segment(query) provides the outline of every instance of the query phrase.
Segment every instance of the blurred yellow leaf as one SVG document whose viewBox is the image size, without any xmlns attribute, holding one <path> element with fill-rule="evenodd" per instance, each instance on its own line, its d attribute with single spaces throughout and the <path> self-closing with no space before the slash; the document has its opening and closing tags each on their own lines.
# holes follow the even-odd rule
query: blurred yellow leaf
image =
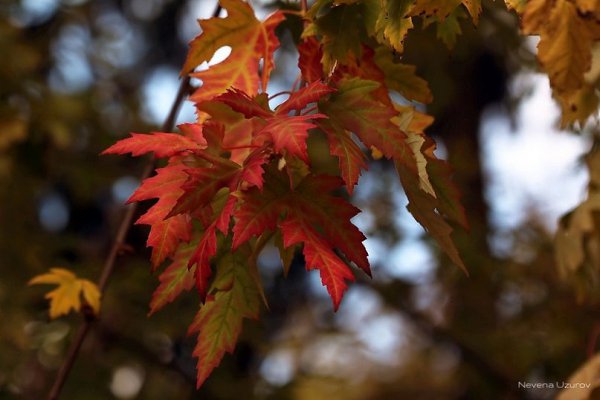
<svg viewBox="0 0 600 400">
<path fill-rule="evenodd" d="M 53 319 L 61 315 L 69 313 L 73 309 L 77 311 L 81 310 L 82 305 L 81 296 L 83 296 L 84 300 L 93 310 L 95 314 L 98 314 L 100 306 L 100 292 L 97 286 L 88 280 L 80 279 L 70 271 L 62 268 L 52 268 L 49 273 L 42 274 L 34 277 L 28 283 L 29 285 L 38 284 L 55 284 L 59 286 L 45 295 L 46 298 L 50 300 L 50 317 Z"/>
<path fill-rule="evenodd" d="M 539 59 L 549 76 L 551 84 L 556 91 L 561 92 L 576 90 L 582 87 L 584 73 L 591 68 L 591 46 L 592 40 L 590 31 L 585 20 L 581 18 L 575 5 L 565 0 L 558 0 L 547 18 L 543 23 L 545 28 L 542 32 L 538 50 Z"/>
<path fill-rule="evenodd" d="M 553 2 L 549 0 L 532 0 L 527 3 L 523 10 L 522 21 L 522 30 L 524 34 L 540 34 L 548 20 L 550 14 L 552 10 L 552 6 Z"/>
<path fill-rule="evenodd" d="M 584 13 L 592 13 L 596 15 L 600 15 L 600 1 L 598 0 L 576 0 L 575 2 L 578 8 Z"/>
<path fill-rule="evenodd" d="M 22 141 L 26 138 L 27 134 L 27 126 L 26 122 L 20 119 L 12 119 L 10 120 L 0 121 L 0 152 L 6 150 L 13 144 Z"/>
<path fill-rule="evenodd" d="M 508 8 L 516 11 L 519 13 L 523 12 L 524 8 L 525 8 L 526 0 L 505 0 L 505 2 Z"/>
<path fill-rule="evenodd" d="M 574 92 L 566 94 L 558 98 L 558 100 L 562 110 L 561 122 L 560 123 L 561 128 L 565 128 L 578 122 L 582 128 L 591 114 L 592 116 L 598 109 L 600 101 L 594 86 L 587 83 L 585 83 L 582 88 Z"/>
<path fill-rule="evenodd" d="M 557 398 L 557 400 L 593 400 L 598 398 L 600 385 L 600 355 L 599 353 L 585 363 L 569 377 L 568 382 L 562 382 L 563 389 Z"/>
</svg>

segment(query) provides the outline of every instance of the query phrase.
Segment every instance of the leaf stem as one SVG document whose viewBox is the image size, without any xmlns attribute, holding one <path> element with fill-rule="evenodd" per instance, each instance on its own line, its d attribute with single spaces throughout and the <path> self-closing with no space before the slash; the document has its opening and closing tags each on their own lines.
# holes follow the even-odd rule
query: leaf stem
<svg viewBox="0 0 600 400">
<path fill-rule="evenodd" d="M 286 94 L 290 95 L 293 93 L 290 91 L 283 91 L 276 93 L 268 97 L 268 100 L 272 100 L 274 98 L 278 97 L 278 96 Z"/>
</svg>

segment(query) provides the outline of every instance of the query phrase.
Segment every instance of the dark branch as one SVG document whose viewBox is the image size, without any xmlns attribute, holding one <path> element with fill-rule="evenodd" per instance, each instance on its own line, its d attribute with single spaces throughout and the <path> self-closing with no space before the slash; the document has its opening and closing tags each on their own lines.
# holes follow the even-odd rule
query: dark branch
<svg viewBox="0 0 600 400">
<path fill-rule="evenodd" d="M 125 241 L 126 236 L 132 224 L 137 208 L 137 203 L 129 205 L 119 227 L 112 247 L 107 257 L 103 267 L 101 275 L 98 281 L 98 287 L 102 294 L 105 292 L 107 284 L 115 269 L 116 261 L 122 250 L 126 246 Z M 68 349 L 67 355 L 58 373 L 48 396 L 48 400 L 57 400 L 73 366 L 74 363 L 77 358 L 82 345 L 91 327 L 94 322 L 94 318 L 85 317 Z M 187 75 L 181 82 L 178 92 L 168 115 L 162 126 L 162 130 L 167 132 L 172 130 L 181 105 L 184 99 L 188 96 L 190 89 L 190 79 Z M 141 176 L 141 180 L 145 179 L 150 176 L 155 167 L 154 159 L 148 163 Z M 222 8 L 218 3 L 212 17 L 218 17 Z"/>
</svg>

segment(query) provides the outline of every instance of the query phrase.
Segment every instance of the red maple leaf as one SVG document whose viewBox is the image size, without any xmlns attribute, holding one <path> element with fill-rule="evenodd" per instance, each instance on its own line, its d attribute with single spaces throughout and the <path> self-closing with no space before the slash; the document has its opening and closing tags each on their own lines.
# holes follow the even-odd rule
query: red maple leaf
<svg viewBox="0 0 600 400">
<path fill-rule="evenodd" d="M 153 151 L 156 158 L 161 158 L 170 157 L 184 151 L 198 151 L 206 148 L 207 144 L 202 136 L 198 136 L 195 140 L 179 134 L 171 133 L 154 132 L 150 134 L 145 134 L 131 133 L 131 137 L 119 141 L 100 154 L 123 154 L 130 153 L 134 156 L 142 155 Z"/>
<path fill-rule="evenodd" d="M 322 283 L 326 288 L 333 302 L 334 310 L 337 310 L 339 306 L 344 293 L 347 288 L 346 280 L 353 281 L 355 278 L 350 269 L 332 250 L 332 246 L 305 220 L 296 215 L 291 215 L 278 225 L 283 233 L 283 240 L 284 246 L 288 247 L 297 244 L 304 244 L 303 251 L 306 262 L 307 270 L 318 269 L 320 273 Z"/>
<path fill-rule="evenodd" d="M 181 241 L 189 241 L 191 236 L 191 220 L 189 215 L 177 215 L 168 217 L 178 198 L 183 193 L 181 186 L 187 178 L 184 165 L 176 163 L 163 168 L 159 168 L 156 175 L 146 179 L 130 198 L 127 202 L 134 202 L 157 198 L 158 200 L 148 211 L 137 220 L 135 224 L 145 224 L 151 226 L 146 246 L 153 247 L 151 259 L 154 269 L 174 252 Z"/>
<path fill-rule="evenodd" d="M 301 71 L 302 77 L 305 81 L 310 83 L 324 79 L 323 68 L 321 61 L 323 57 L 323 55 L 319 41 L 313 36 L 307 38 L 298 45 L 299 58 L 298 65 Z"/>
</svg>

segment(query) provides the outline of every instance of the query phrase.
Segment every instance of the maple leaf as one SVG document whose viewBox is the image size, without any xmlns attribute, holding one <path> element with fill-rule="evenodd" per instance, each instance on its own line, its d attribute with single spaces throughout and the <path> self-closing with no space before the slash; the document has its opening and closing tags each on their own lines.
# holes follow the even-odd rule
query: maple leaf
<svg viewBox="0 0 600 400">
<path fill-rule="evenodd" d="M 245 118 L 260 117 L 264 119 L 272 116 L 272 112 L 268 109 L 262 108 L 264 107 L 243 91 L 239 89 L 234 88 L 227 90 L 227 92 L 215 98 L 214 100 L 226 104 L 233 110 L 244 115 Z"/>
<path fill-rule="evenodd" d="M 579 287 L 579 291 L 598 290 L 593 286 L 589 285 L 590 279 L 594 279 L 597 268 L 596 261 L 600 253 L 596 244 L 600 238 L 599 221 L 598 217 L 600 210 L 600 161 L 600 152 L 594 147 L 587 156 L 585 161 L 590 172 L 587 197 L 583 202 L 560 218 L 556 235 L 554 240 L 556 265 L 561 278 L 568 278 Z"/>
<path fill-rule="evenodd" d="M 505 0 L 505 3 L 508 9 L 511 9 L 517 11 L 518 13 L 522 13 L 523 12 L 528 1 L 526 0 Z"/>
<path fill-rule="evenodd" d="M 275 114 L 282 115 L 286 114 L 291 111 L 294 110 L 300 111 L 305 108 L 308 104 L 316 102 L 325 96 L 335 91 L 335 89 L 319 81 L 315 81 L 310 83 L 306 86 L 291 94 L 289 98 L 275 109 Z"/>
<path fill-rule="evenodd" d="M 339 177 L 335 177 L 320 175 L 307 175 L 290 194 L 287 205 L 289 208 L 288 213 L 304 219 L 311 225 L 321 227 L 325 238 L 335 247 L 342 251 L 345 255 L 368 275 L 371 275 L 366 251 L 362 243 L 366 238 L 349 220 L 361 211 L 341 198 L 329 194 L 344 184 Z"/>
<path fill-rule="evenodd" d="M 306 142 L 308 135 L 308 130 L 317 127 L 314 123 L 308 121 L 317 118 L 322 118 L 326 116 L 315 113 L 311 115 L 297 116 L 287 116 L 275 115 L 267 121 L 267 123 L 260 133 L 265 134 L 270 136 L 273 142 L 275 151 L 280 154 L 284 155 L 289 155 L 298 157 L 308 164 L 309 162 Z"/>
<path fill-rule="evenodd" d="M 409 30 L 413 28 L 412 18 L 408 14 L 413 5 L 415 0 L 387 0 L 383 1 L 372 1 L 368 3 L 368 7 L 373 8 L 375 23 L 371 29 L 371 35 L 380 34 L 379 42 L 384 43 L 388 43 L 396 52 L 403 52 L 403 42 Z"/>
<path fill-rule="evenodd" d="M 416 2 L 408 15 L 415 16 L 430 16 L 435 15 L 442 22 L 455 8 L 461 4 L 461 0 L 416 0 Z"/>
<path fill-rule="evenodd" d="M 406 134 L 390 121 L 398 114 L 394 110 L 370 95 L 380 86 L 378 82 L 353 78 L 351 79 L 342 79 L 338 84 L 338 91 L 330 96 L 329 101 L 319 102 L 319 109 L 323 114 L 327 115 L 332 123 L 357 135 L 360 140 L 368 147 L 374 147 L 381 151 L 386 157 L 401 160 L 407 165 L 415 164 L 409 147 L 406 143 Z"/>
<path fill-rule="evenodd" d="M 457 37 L 459 35 L 462 33 L 461 27 L 458 19 L 463 17 L 463 13 L 460 8 L 456 8 L 444 21 L 439 21 L 436 25 L 436 36 L 446 45 L 448 49 L 452 49 L 456 43 Z M 478 19 L 478 18 L 473 17 L 476 24 Z"/>
<path fill-rule="evenodd" d="M 217 254 L 217 230 L 221 231 L 223 234 L 227 235 L 229 228 L 229 222 L 232 216 L 237 200 L 236 196 L 228 195 L 223 206 L 212 223 L 205 229 L 193 254 L 188 263 L 188 268 L 197 265 L 197 269 L 195 274 L 196 282 L 196 286 L 200 295 L 201 301 L 205 301 L 208 291 L 209 278 L 212 274 L 210 262 L 211 258 Z"/>
<path fill-rule="evenodd" d="M 193 333 L 198 332 L 197 344 L 192 355 L 198 358 L 197 371 L 197 387 L 201 386 L 213 370 L 221 361 L 226 352 L 232 353 L 242 328 L 243 318 L 257 319 L 260 303 L 260 293 L 251 275 L 247 262 L 250 257 L 250 251 L 241 249 L 236 252 L 224 255 L 218 264 L 216 276 L 210 290 L 211 295 L 200 309 L 195 318 L 188 332 Z"/>
<path fill-rule="evenodd" d="M 156 175 L 145 180 L 127 202 L 135 202 L 152 199 L 159 199 L 148 211 L 137 220 L 135 224 L 146 224 L 151 226 L 146 246 L 152 247 L 151 261 L 154 269 L 175 251 L 180 241 L 189 241 L 191 236 L 191 220 L 189 215 L 171 215 L 172 211 L 177 204 L 178 199 L 186 192 L 181 188 L 188 179 L 185 166 L 175 160 L 164 168 L 159 168 Z M 182 154 L 199 154 L 203 150 L 207 149 L 208 143 L 203 134 L 201 125 L 195 124 L 184 124 L 179 126 L 184 135 L 169 133 L 154 133 L 150 135 L 132 133 L 131 137 L 119 141 L 101 154 L 121 154 L 130 153 L 137 156 L 150 152 L 154 152 L 156 157 L 171 157 Z"/>
<path fill-rule="evenodd" d="M 187 174 L 187 178 L 184 183 L 180 185 L 180 192 L 184 192 L 177 199 L 176 203 L 168 216 L 172 216 L 183 213 L 191 213 L 208 205 L 220 189 L 224 187 L 228 187 L 230 183 L 237 175 L 239 171 L 239 165 L 224 158 L 211 158 L 211 160 L 216 161 L 211 167 L 189 168 L 185 168 L 183 173 Z"/>
<path fill-rule="evenodd" d="M 366 156 L 347 131 L 333 126 L 325 120 L 319 122 L 319 126 L 326 135 L 329 145 L 330 153 L 338 158 L 341 176 L 345 183 L 348 193 L 352 194 L 354 186 L 356 185 L 362 171 L 367 169 Z"/>
<path fill-rule="evenodd" d="M 161 158 L 170 157 L 178 153 L 185 151 L 197 151 L 206 148 L 206 142 L 203 137 L 199 137 L 196 141 L 180 134 L 168 133 L 154 132 L 150 134 L 145 134 L 131 133 L 131 138 L 122 139 L 102 152 L 101 154 L 123 154 L 130 153 L 134 156 L 142 155 L 153 151 L 156 158 Z"/>
<path fill-rule="evenodd" d="M 396 162 L 396 167 L 400 176 L 401 182 L 409 201 L 407 208 L 413 216 L 437 242 L 453 263 L 460 267 L 466 273 L 468 273 L 450 235 L 453 230 L 451 226 L 446 222 L 441 214 L 437 211 L 438 203 L 434 197 L 419 188 L 419 183 L 417 178 Z"/>
<path fill-rule="evenodd" d="M 407 132 L 409 144 L 417 162 L 417 174 L 419 181 L 419 189 L 433 197 L 435 206 L 444 216 L 468 229 L 468 224 L 465 211 L 460 201 L 460 194 L 458 189 L 451 179 L 452 171 L 448 163 L 443 160 L 438 159 L 435 155 L 436 144 L 432 139 L 425 135 L 424 131 L 433 121 L 432 117 L 417 111 L 412 106 L 395 106 L 400 113 L 393 121 L 402 129 Z"/>
<path fill-rule="evenodd" d="M 248 118 L 260 118 L 265 121 L 255 135 L 257 137 L 266 137 L 273 143 L 273 147 L 276 152 L 284 156 L 289 155 L 297 157 L 308 163 L 308 155 L 306 141 L 308 134 L 308 130 L 317 126 L 309 120 L 324 118 L 323 114 L 295 115 L 286 115 L 293 110 L 302 110 L 306 105 L 319 99 L 335 90 L 319 82 L 314 82 L 293 94 L 273 112 L 266 110 L 252 98 L 240 90 L 232 90 L 214 99 L 226 104 L 234 110 L 243 114 Z"/>
<path fill-rule="evenodd" d="M 551 11 L 548 19 L 544 21 L 544 27 L 541 33 L 541 37 L 538 47 L 538 57 L 548 74 L 553 88 L 560 92 L 565 92 L 578 89 L 583 85 L 583 74 L 591 68 L 591 48 L 592 40 L 589 28 L 584 20 L 579 16 L 576 6 L 567 0 L 558 0 Z"/>
<path fill-rule="evenodd" d="M 55 284 L 59 286 L 45 295 L 45 298 L 50 299 L 50 318 L 54 319 L 62 315 L 68 314 L 71 310 L 80 311 L 82 307 L 81 296 L 85 301 L 85 303 L 91 307 L 95 314 L 98 314 L 100 307 L 100 299 L 101 295 L 97 286 L 89 280 L 77 278 L 77 276 L 70 271 L 62 268 L 51 268 L 50 272 L 36 276 L 28 282 L 29 285 L 38 284 Z"/>
<path fill-rule="evenodd" d="M 254 132 L 261 127 L 258 119 L 246 119 L 243 114 L 233 110 L 232 108 L 222 101 L 206 101 L 196 106 L 198 110 L 202 115 L 210 116 L 210 119 L 203 122 L 205 134 L 207 136 L 209 145 L 205 152 L 214 156 L 220 157 L 229 155 L 229 160 L 239 165 L 243 164 L 253 149 L 260 145 L 254 136 Z M 259 95 L 257 99 L 263 100 L 265 96 Z M 232 89 L 234 93 L 238 89 Z M 220 96 L 226 96 L 226 93 Z"/>
<path fill-rule="evenodd" d="M 304 244 L 303 253 L 305 257 L 307 270 L 318 269 L 320 273 L 322 283 L 327 289 L 333 302 L 334 312 L 338 309 L 344 293 L 347 288 L 346 280 L 353 281 L 355 278 L 348 266 L 331 250 L 331 245 L 314 229 L 304 220 L 295 215 L 290 215 L 279 225 L 283 234 L 283 243 L 286 248 L 300 243 Z"/>
<path fill-rule="evenodd" d="M 578 122 L 582 127 L 589 117 L 591 115 L 595 113 L 600 105 L 600 101 L 594 85 L 589 84 L 586 82 L 581 89 L 573 92 L 562 95 L 558 98 L 562 110 L 560 128 L 565 128 Z"/>
<path fill-rule="evenodd" d="M 367 46 L 362 46 L 362 53 L 360 57 L 350 57 L 348 62 L 343 65 L 339 65 L 331 78 L 332 82 L 339 86 L 341 81 L 354 77 L 358 77 L 366 80 L 375 81 L 380 85 L 369 93 L 372 97 L 381 103 L 386 106 L 392 107 L 389 91 L 385 83 L 386 78 L 385 74 L 375 61 L 375 51 L 371 48 Z"/>
<path fill-rule="evenodd" d="M 271 184 L 266 184 L 262 193 L 256 189 L 245 192 L 241 196 L 241 205 L 234 215 L 236 221 L 234 227 L 233 249 L 245 242 L 251 237 L 259 235 L 267 230 L 274 230 L 283 214 L 294 217 L 293 220 L 301 219 L 311 226 L 319 227 L 325 240 L 340 251 L 366 273 L 370 276 L 370 270 L 366 251 L 362 243 L 366 238 L 349 220 L 360 211 L 341 198 L 328 194 L 340 188 L 343 183 L 341 179 L 334 177 L 308 175 L 293 189 L 281 177 L 281 172 L 269 171 L 269 177 L 279 173 L 278 183 L 273 183 L 277 178 L 266 180 Z"/>
<path fill-rule="evenodd" d="M 324 76 L 323 71 L 323 66 L 321 62 L 323 55 L 321 45 L 315 37 L 311 36 L 304 39 L 297 47 L 299 54 L 298 66 L 301 71 L 302 77 L 306 82 L 310 83 L 321 80 Z"/>
<path fill-rule="evenodd" d="M 459 198 L 452 185 L 448 184 L 449 174 L 436 163 L 438 174 L 436 183 L 447 197 L 442 203 L 436 199 L 437 192 L 429 178 L 427 167 L 429 162 L 420 151 L 425 141 L 413 135 L 412 142 L 402 128 L 393 122 L 399 117 L 397 111 L 369 96 L 380 84 L 374 82 L 354 78 L 340 81 L 338 91 L 330 96 L 330 101 L 319 103 L 320 110 L 329 117 L 333 124 L 355 133 L 367 146 L 373 146 L 382 151 L 386 157 L 394 159 L 409 200 L 409 210 L 415 218 L 438 242 L 442 248 L 459 267 L 465 268 L 450 237 L 451 228 L 440 214 L 435 210 L 439 207 L 449 211 L 457 220 L 467 223 L 459 212 L 462 208 L 454 204 Z M 431 149 L 430 157 L 435 160 Z M 379 121 L 375 125 L 372 121 Z"/>
<path fill-rule="evenodd" d="M 476 24 L 478 23 L 480 14 L 482 9 L 481 0 L 462 0 L 462 4 L 466 7 L 474 22 Z"/>
<path fill-rule="evenodd" d="M 265 146 L 254 151 L 247 157 L 243 164 L 242 171 L 240 174 L 240 180 L 244 186 L 244 189 L 255 186 L 261 190 L 264 184 L 263 173 L 264 175 L 264 166 L 269 160 L 271 153 L 270 149 Z"/>
<path fill-rule="evenodd" d="M 331 71 L 335 62 L 345 63 L 350 55 L 359 55 L 361 50 L 360 45 L 366 35 L 361 28 L 364 24 L 362 18 L 364 11 L 362 4 L 345 4 L 329 8 L 328 12 L 316 19 L 315 24 L 319 31 L 323 36 L 321 41 L 323 54 L 322 61 L 326 71 Z M 344 30 L 340 28 L 345 25 L 356 27 L 349 30 Z"/>
<path fill-rule="evenodd" d="M 575 4 L 576 4 L 578 9 L 582 11 L 580 12 L 593 14 L 596 18 L 600 15 L 600 1 L 596 0 L 575 0 Z"/>
<path fill-rule="evenodd" d="M 596 192 L 590 192 L 587 199 L 561 218 L 555 239 L 556 251 L 555 257 L 557 262 L 557 266 L 562 276 L 565 277 L 574 273 L 583 266 L 586 257 L 591 257 L 585 253 L 590 252 L 588 243 L 598 239 L 597 223 L 594 217 L 600 209 L 600 193 Z"/>
<path fill-rule="evenodd" d="M 424 136 L 413 132 L 407 132 L 407 143 L 410 147 L 416 160 L 417 172 L 419 179 L 419 188 L 434 197 L 436 197 L 436 193 L 432 186 L 427 169 L 428 165 L 428 160 L 422 152 L 422 147 L 426 141 Z"/>
<path fill-rule="evenodd" d="M 278 219 L 283 211 L 284 200 L 289 192 L 289 184 L 283 175 L 276 168 L 270 167 L 265 172 L 265 184 L 261 191 L 257 188 L 252 188 L 239 194 L 240 201 L 240 205 L 234 213 L 235 223 L 233 227 L 233 236 L 232 249 L 236 249 L 252 237 L 258 235 L 267 230 L 275 230 Z"/>
<path fill-rule="evenodd" d="M 416 75 L 416 67 L 412 65 L 397 63 L 394 62 L 392 53 L 380 47 L 375 55 L 375 61 L 378 67 L 383 71 L 385 78 L 385 84 L 388 88 L 396 91 L 409 100 L 414 100 L 423 103 L 430 103 L 433 98 L 427 82 Z"/>
<path fill-rule="evenodd" d="M 273 53 L 280 46 L 274 31 L 278 24 L 285 19 L 284 15 L 278 11 L 269 16 L 264 22 L 260 22 L 255 16 L 251 6 L 242 0 L 222 0 L 221 4 L 228 14 L 226 18 L 212 18 L 200 21 L 202 33 L 191 42 L 187 59 L 180 74 L 184 75 L 205 61 L 209 61 L 217 50 L 224 46 L 230 46 L 232 50 L 228 58 L 222 62 L 212 66 L 206 70 L 191 75 L 203 81 L 203 85 L 191 96 L 191 100 L 198 103 L 209 100 L 231 88 L 237 88 L 254 95 L 258 89 L 258 83 L 259 61 L 263 61 L 260 83 L 265 91 L 273 65 Z"/>
<path fill-rule="evenodd" d="M 191 290 L 194 286 L 195 282 L 194 273 L 195 275 L 195 266 L 189 269 L 188 264 L 196 246 L 193 240 L 189 243 L 184 243 L 180 244 L 173 256 L 172 263 L 160 274 L 159 278 L 160 284 L 154 292 L 150 302 L 150 309 L 149 316 L 162 308 L 167 304 L 175 300 L 182 292 Z"/>
<path fill-rule="evenodd" d="M 468 229 L 469 227 L 464 207 L 462 205 L 460 199 L 461 195 L 458 189 L 451 179 L 452 171 L 449 165 L 446 161 L 438 159 L 434 157 L 428 157 L 427 166 L 429 177 L 436 194 L 437 206 L 440 212 L 450 219 L 461 225 L 463 228 Z"/>
<path fill-rule="evenodd" d="M 529 0 L 526 4 L 522 17 L 522 30 L 524 34 L 539 34 L 548 22 L 548 18 L 552 9 L 553 1 L 551 0 Z"/>
<path fill-rule="evenodd" d="M 283 240 L 281 232 L 277 232 L 274 237 L 274 244 L 277 248 L 279 252 L 282 263 L 284 277 L 287 277 L 293 260 L 296 252 L 298 249 L 298 245 L 292 245 L 287 247 L 283 244 Z"/>
<path fill-rule="evenodd" d="M 189 241 L 191 236 L 191 218 L 185 214 L 169 216 L 177 201 L 184 192 L 181 187 L 188 179 L 185 165 L 178 163 L 173 163 L 166 167 L 157 169 L 155 176 L 146 179 L 130 198 L 127 202 L 134 202 L 157 198 L 159 199 L 148 211 L 137 220 L 135 224 L 145 224 L 151 226 L 146 246 L 152 247 L 151 261 L 154 269 L 170 255 L 174 253 L 180 241 Z"/>
</svg>

